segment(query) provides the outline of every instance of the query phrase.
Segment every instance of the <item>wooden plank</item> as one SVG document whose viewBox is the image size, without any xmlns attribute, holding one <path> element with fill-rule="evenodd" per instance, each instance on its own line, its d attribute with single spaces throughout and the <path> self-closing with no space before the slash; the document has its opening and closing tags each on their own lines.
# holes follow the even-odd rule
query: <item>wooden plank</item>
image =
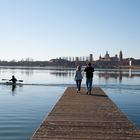
<svg viewBox="0 0 140 140">
<path fill-rule="evenodd" d="M 80 93 L 77 93 L 75 88 L 73 87 L 68 87 L 61 98 L 57 103 L 46 119 L 43 122 L 35 133 L 32 137 L 31 140 L 140 140 L 140 130 L 129 120 L 127 116 L 123 114 L 119 108 L 109 99 L 102 89 L 98 87 L 94 87 L 92 90 L 92 95 L 87 95 L 85 90 L 83 87 Z"/>
</svg>

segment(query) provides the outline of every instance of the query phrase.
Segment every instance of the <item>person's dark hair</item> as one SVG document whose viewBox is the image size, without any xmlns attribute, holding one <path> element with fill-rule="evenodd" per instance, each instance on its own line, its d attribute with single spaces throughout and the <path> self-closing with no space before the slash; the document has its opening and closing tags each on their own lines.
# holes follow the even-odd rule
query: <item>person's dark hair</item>
<svg viewBox="0 0 140 140">
<path fill-rule="evenodd" d="M 89 61 L 88 66 L 91 66 L 91 63 Z"/>
</svg>

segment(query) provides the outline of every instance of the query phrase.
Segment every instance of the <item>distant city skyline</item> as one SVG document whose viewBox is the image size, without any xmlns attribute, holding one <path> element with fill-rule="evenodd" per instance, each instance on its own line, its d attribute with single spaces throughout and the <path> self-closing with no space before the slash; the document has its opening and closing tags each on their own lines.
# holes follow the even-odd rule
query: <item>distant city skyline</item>
<svg viewBox="0 0 140 140">
<path fill-rule="evenodd" d="M 29 57 L 35 60 L 48 60 L 65 56 L 69 56 L 73 57 L 80 56 L 89 56 L 89 54 L 93 54 L 94 61 L 98 59 L 100 55 L 104 56 L 107 50 L 111 57 L 119 53 L 120 50 L 122 50 L 124 58 L 132 57 L 140 60 L 140 54 L 139 56 L 140 48 L 140 14 L 140 0 L 0 0 L 0 60 L 7 60 L 9 61 L 14 59 L 17 60 L 25 59 Z"/>
</svg>

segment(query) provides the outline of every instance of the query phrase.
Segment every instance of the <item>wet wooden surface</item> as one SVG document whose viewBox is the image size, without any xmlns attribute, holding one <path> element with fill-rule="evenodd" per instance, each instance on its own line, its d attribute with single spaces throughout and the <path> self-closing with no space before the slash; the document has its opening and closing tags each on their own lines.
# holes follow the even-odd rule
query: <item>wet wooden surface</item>
<svg viewBox="0 0 140 140">
<path fill-rule="evenodd" d="M 92 90 L 92 95 L 87 95 L 85 90 L 86 89 L 82 88 L 81 93 L 77 93 L 75 88 L 73 87 L 68 87 L 65 92 L 48 116 L 43 122 L 35 133 L 32 137 L 31 139 L 34 140 L 140 140 L 140 130 L 136 128 L 136 126 L 129 120 L 127 116 L 123 114 L 120 110 L 107 96 L 102 89 L 98 87 L 94 87 Z"/>
</svg>

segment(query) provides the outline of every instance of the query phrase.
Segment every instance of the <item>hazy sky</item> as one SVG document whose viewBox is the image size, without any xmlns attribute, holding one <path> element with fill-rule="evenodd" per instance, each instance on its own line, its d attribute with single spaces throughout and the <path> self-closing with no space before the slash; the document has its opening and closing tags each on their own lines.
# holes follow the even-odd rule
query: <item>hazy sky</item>
<svg viewBox="0 0 140 140">
<path fill-rule="evenodd" d="M 124 57 L 129 57 L 140 58 L 140 0 L 0 0 L 0 59 L 5 60 L 10 60 L 14 59 L 19 60 L 29 57 L 33 58 L 35 60 L 48 60 L 52 58 L 67 56 L 87 56 L 92 52 L 94 59 L 98 59 L 100 53 L 103 57 L 107 50 L 112 57 L 121 50 L 122 50 Z"/>
</svg>

